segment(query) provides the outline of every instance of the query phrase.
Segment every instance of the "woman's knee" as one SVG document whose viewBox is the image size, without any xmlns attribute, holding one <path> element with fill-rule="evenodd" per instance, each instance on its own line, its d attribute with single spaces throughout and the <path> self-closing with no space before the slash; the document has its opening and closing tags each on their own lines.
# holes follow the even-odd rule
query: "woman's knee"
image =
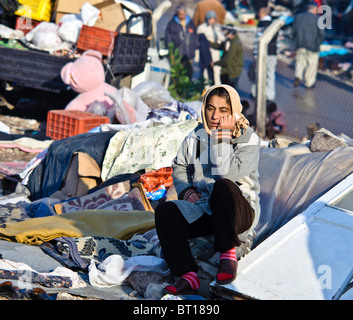
<svg viewBox="0 0 353 320">
<path fill-rule="evenodd" d="M 158 205 L 155 210 L 155 219 L 156 225 L 162 222 L 169 220 L 179 211 L 177 205 L 172 202 L 163 202 Z"/>
<path fill-rule="evenodd" d="M 217 192 L 223 193 L 225 190 L 240 191 L 240 190 L 237 184 L 230 180 L 226 178 L 219 178 L 214 184 L 213 190 Z"/>
</svg>

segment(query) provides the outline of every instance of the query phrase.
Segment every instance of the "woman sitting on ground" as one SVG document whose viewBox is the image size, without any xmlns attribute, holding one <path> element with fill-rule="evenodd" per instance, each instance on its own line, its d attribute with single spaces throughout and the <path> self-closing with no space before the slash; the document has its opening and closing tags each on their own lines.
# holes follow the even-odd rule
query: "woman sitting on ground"
<svg viewBox="0 0 353 320">
<path fill-rule="evenodd" d="M 166 263 L 173 274 L 178 278 L 175 283 L 165 288 L 165 293 L 179 294 L 194 293 L 199 289 L 200 283 L 197 273 L 198 267 L 191 253 L 188 239 L 205 235 L 214 234 L 214 246 L 216 251 L 220 252 L 220 260 L 216 280 L 220 284 L 226 284 L 231 282 L 236 278 L 237 270 L 236 248 L 242 244 L 239 238 L 240 234 L 255 227 L 258 222 L 260 213 L 259 196 L 258 166 L 260 150 L 260 140 L 242 113 L 242 107 L 238 93 L 234 88 L 228 85 L 217 85 L 210 88 L 204 96 L 202 108 L 202 123 L 185 138 L 173 162 L 173 182 L 178 194 L 178 200 L 170 201 L 161 204 L 157 207 L 155 216 L 156 228 Z"/>
</svg>

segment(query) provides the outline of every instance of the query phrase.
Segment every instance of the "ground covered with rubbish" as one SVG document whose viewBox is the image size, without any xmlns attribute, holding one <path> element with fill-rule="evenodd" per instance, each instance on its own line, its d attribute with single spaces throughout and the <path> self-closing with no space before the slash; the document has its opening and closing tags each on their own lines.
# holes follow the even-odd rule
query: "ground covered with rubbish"
<svg viewBox="0 0 353 320">
<path fill-rule="evenodd" d="M 16 173 L 38 155 L 38 151 L 34 152 L 22 147 L 16 144 L 16 138 L 25 137 L 33 138 L 33 135 L 42 135 L 46 140 L 46 114 L 45 105 L 54 105 L 49 102 L 56 99 L 56 95 L 49 95 L 41 100 L 38 96 L 26 97 L 28 91 L 21 91 L 15 99 L 16 93 L 3 91 L 0 103 L 1 110 L 0 119 L 5 133 L 3 139 L 7 134 L 12 145 L 3 145 L 0 149 L 0 162 L 2 167 L 1 178 L 3 195 L 0 199 L 2 206 L 2 213 L 1 224 L 8 222 L 22 221 L 23 216 L 14 210 L 18 203 L 27 202 L 28 191 L 21 186 L 20 179 Z M 0 299 L 29 300 L 39 299 L 72 300 L 90 299 L 107 300 L 161 299 L 163 286 L 172 281 L 168 273 L 148 271 L 131 272 L 123 284 L 112 288 L 100 287 L 95 287 L 89 284 L 87 269 L 83 272 L 78 273 L 82 280 L 77 283 L 76 288 L 70 289 L 64 286 L 52 286 L 39 281 L 31 283 L 17 279 L 3 282 L 0 287 Z M 61 266 L 59 262 L 43 252 L 37 245 L 29 246 L 22 243 L 1 240 L 0 258 L 9 259 L 13 261 L 21 261 L 39 272 L 50 272 Z M 123 241 L 114 243 L 110 248 L 114 252 L 128 255 L 127 251 L 131 251 L 129 246 L 133 246 L 136 251 L 144 254 L 154 246 L 150 245 L 156 237 L 155 230 L 153 229 L 148 233 L 134 235 L 135 239 L 128 242 Z M 209 285 L 213 279 L 212 275 L 201 268 L 199 274 L 202 285 L 199 298 L 216 299 L 221 299 L 209 291 Z M 209 247 L 209 243 L 200 241 L 200 245 L 194 245 L 196 256 Z M 97 247 L 99 241 L 105 241 L 101 237 L 88 239 Z M 109 246 L 105 246 L 97 255 L 104 253 L 109 256 L 110 252 L 105 252 Z M 7 217 L 8 211 L 4 214 L 6 210 L 13 210 Z M 208 259 L 211 253 L 205 251 Z M 11 167 L 15 164 L 21 167 Z M 60 108 L 59 101 L 56 106 Z M 88 241 L 84 246 L 88 247 Z M 106 257 L 101 255 L 100 259 Z"/>
<path fill-rule="evenodd" d="M 0 270 L 16 270 L 9 273 L 0 284 L 0 299 L 23 300 L 145 300 L 176 299 L 163 295 L 162 288 L 173 281 L 164 265 L 156 233 L 153 227 L 153 210 L 159 201 L 149 201 L 141 187 L 141 176 L 150 172 L 157 174 L 153 169 L 139 167 L 140 154 L 141 146 L 140 140 L 146 137 L 141 133 L 134 134 L 126 132 L 112 136 L 116 145 L 127 140 L 130 154 L 135 154 L 130 163 L 126 155 L 115 150 L 108 167 L 117 170 L 103 173 L 106 178 L 122 177 L 109 188 L 95 189 L 89 195 L 78 194 L 78 183 L 72 202 L 57 192 L 55 197 L 46 197 L 45 181 L 34 190 L 42 196 L 42 202 L 28 202 L 28 193 L 17 174 L 47 146 L 43 144 L 33 145 L 21 145 L 16 138 L 46 136 L 46 118 L 48 110 L 64 108 L 73 96 L 61 96 L 51 93 L 6 87 L 0 89 L 0 129 L 12 137 L 0 147 L 1 172 L 0 225 L 1 241 L 0 259 L 2 263 Z M 256 232 L 244 235 L 244 245 L 236 250 L 240 257 L 246 255 L 256 239 L 256 245 L 302 211 L 325 191 L 329 189 L 351 172 L 353 155 L 353 143 L 351 139 L 338 137 L 322 129 L 311 141 L 299 141 L 281 134 L 272 140 L 264 139 L 259 170 L 262 188 L 261 201 L 262 217 Z M 201 267 L 198 273 L 201 283 L 201 287 L 196 298 L 212 300 L 239 298 L 212 284 L 216 274 L 219 257 L 213 250 L 212 239 L 206 237 L 191 240 L 192 253 Z M 172 146 L 165 143 L 180 126 L 189 133 L 194 124 L 189 116 L 187 121 L 183 117 L 178 125 L 165 124 L 164 130 L 153 129 L 154 136 L 159 137 L 160 144 L 153 149 L 167 155 Z M 63 230 L 70 231 L 71 242 L 66 236 L 59 238 L 50 233 L 50 241 L 41 242 L 33 235 L 43 226 L 48 230 L 60 222 Z M 120 267 L 123 259 L 131 263 L 131 268 L 145 264 L 145 269 L 130 272 L 119 286 L 122 271 L 115 278 L 106 274 L 110 266 Z M 352 81 L 352 64 L 341 66 L 337 60 L 328 63 L 326 58 L 326 72 L 333 76 L 330 66 L 336 66 L 336 75 L 346 81 Z M 93 210 L 101 208 L 84 205 L 84 201 L 98 205 L 97 197 L 104 197 L 112 202 L 99 222 Z M 138 227 L 128 231 L 123 230 L 121 222 L 126 220 L 121 208 L 128 208 L 134 221 L 138 221 Z M 75 206 L 85 213 L 85 221 L 81 221 L 77 213 L 70 211 Z M 70 227 L 76 222 L 86 231 L 81 233 Z M 292 51 L 286 50 L 282 59 L 292 60 Z M 166 196 L 167 200 L 176 196 L 171 186 Z M 137 171 L 125 173 L 130 165 L 137 166 Z M 50 216 L 40 216 L 45 210 L 56 213 Z M 249 45 L 244 40 L 243 47 L 249 47 L 253 37 L 248 37 Z M 43 170 L 42 178 L 50 179 L 49 174 Z M 58 165 L 51 173 L 60 175 Z M 31 207 L 32 216 L 28 217 L 27 204 Z M 138 216 L 138 210 L 148 213 L 142 217 Z M 35 220 L 44 221 L 45 225 L 37 225 Z M 24 230 L 32 230 L 33 234 L 25 234 Z M 159 167 L 164 168 L 165 163 L 171 163 L 165 160 Z M 100 223 L 104 226 L 103 230 L 97 230 Z M 52 164 L 57 160 L 51 153 Z M 145 147 L 153 147 L 149 140 Z M 161 170 L 165 176 L 171 172 Z M 119 213 L 114 216 L 110 215 L 112 211 Z M 1 229 L 5 223 L 9 228 Z M 142 256 L 151 258 L 139 260 Z M 86 271 L 90 266 L 92 273 Z M 104 207 L 108 203 L 99 203 Z M 24 264 L 18 266 L 15 261 Z"/>
<path fill-rule="evenodd" d="M 150 127 L 135 127 L 131 130 L 104 131 L 73 136 L 63 140 L 49 141 L 55 148 L 40 144 L 47 141 L 38 141 L 32 137 L 40 134 L 45 138 L 46 106 L 60 108 L 59 101 L 51 96 L 43 97 L 35 94 L 30 98 L 23 91 L 15 100 L 12 93 L 2 94 L 0 120 L 11 137 L 9 146 L 3 139 L 0 158 L 3 197 L 0 197 L 0 271 L 6 273 L 0 286 L 0 296 L 5 299 L 85 300 L 89 299 L 108 300 L 146 300 L 177 299 L 163 294 L 162 288 L 173 281 L 165 264 L 154 225 L 154 209 L 160 201 L 176 199 L 176 193 L 171 183 L 169 166 L 181 139 L 197 125 L 197 112 L 185 104 L 165 101 L 163 105 L 174 110 L 180 119 Z M 263 140 L 259 167 L 261 190 L 261 218 L 255 232 L 245 233 L 242 239 L 243 243 L 237 250 L 240 259 L 249 253 L 251 249 L 278 229 L 351 172 L 352 165 L 353 141 L 347 137 L 339 137 L 321 128 L 308 140 L 302 142 L 279 136 L 271 140 Z M 192 252 L 200 268 L 198 275 L 202 284 L 196 299 L 218 300 L 239 298 L 214 284 L 219 258 L 213 247 L 211 237 L 203 237 L 190 240 Z M 95 185 L 87 192 L 79 183 L 81 179 L 91 178 L 96 169 L 94 165 L 87 176 L 78 175 L 81 158 L 81 146 L 87 147 L 87 140 L 101 161 L 101 171 L 97 175 L 104 177 L 105 184 Z M 24 187 L 16 174 L 25 169 L 30 162 L 38 156 L 39 149 L 48 147 L 46 157 L 32 171 L 32 185 Z M 146 191 L 155 177 L 162 177 L 162 185 L 167 191 L 160 200 L 148 199 Z M 162 156 L 150 165 L 146 165 L 139 151 L 145 148 Z M 156 115 L 164 109 L 155 107 L 161 103 L 151 102 L 148 96 L 140 95 Z M 71 164 L 65 164 L 68 174 L 64 176 L 64 159 L 76 159 L 76 168 Z M 22 145 L 14 138 L 28 136 L 31 142 Z M 28 200 L 29 190 L 38 197 L 32 201 Z M 156 123 L 157 119 L 150 119 L 138 125 Z M 37 152 L 29 152 L 36 142 Z M 59 178 L 59 183 L 53 184 L 53 177 Z M 126 267 L 129 273 L 122 270 L 123 260 Z M 151 135 L 156 139 L 145 139 Z M 56 231 L 60 226 L 60 236 Z M 124 148 L 119 147 L 124 141 Z"/>
</svg>

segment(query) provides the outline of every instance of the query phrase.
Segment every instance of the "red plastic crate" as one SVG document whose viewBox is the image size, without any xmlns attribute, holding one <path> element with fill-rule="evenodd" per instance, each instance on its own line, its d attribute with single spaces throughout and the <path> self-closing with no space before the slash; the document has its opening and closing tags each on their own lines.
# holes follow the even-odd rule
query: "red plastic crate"
<svg viewBox="0 0 353 320">
<path fill-rule="evenodd" d="M 75 135 L 87 132 L 92 129 L 101 125 L 105 123 L 109 123 L 109 118 L 105 116 L 101 116 L 96 114 L 75 110 L 50 110 L 47 115 L 47 120 L 46 135 L 50 137 L 55 140 L 59 140 Z"/>
<path fill-rule="evenodd" d="M 111 55 L 114 48 L 115 38 L 118 33 L 111 31 L 95 27 L 91 27 L 83 25 L 81 30 L 77 44 L 77 49 L 80 51 L 85 51 L 89 49 L 97 50 L 103 54 L 101 55 L 107 56 Z"/>
</svg>

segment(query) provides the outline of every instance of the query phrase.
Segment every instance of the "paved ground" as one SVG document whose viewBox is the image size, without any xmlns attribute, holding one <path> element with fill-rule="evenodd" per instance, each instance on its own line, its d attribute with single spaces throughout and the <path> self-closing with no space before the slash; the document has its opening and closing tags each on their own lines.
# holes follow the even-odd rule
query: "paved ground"
<svg viewBox="0 0 353 320">
<path fill-rule="evenodd" d="M 353 139 L 353 109 L 352 105 L 353 97 L 353 87 L 326 75 L 319 74 L 315 89 L 306 89 L 302 84 L 297 88 L 293 88 L 294 69 L 288 62 L 278 59 L 276 79 L 276 89 L 277 95 L 275 101 L 279 109 L 285 112 L 288 125 L 287 131 L 287 135 L 302 140 L 307 134 L 307 126 L 315 122 L 319 123 L 321 128 L 325 128 L 337 135 L 344 133 Z M 255 101 L 250 98 L 250 83 L 247 77 L 246 71 L 250 61 L 250 55 L 248 54 L 246 59 L 243 73 L 240 82 L 240 88 L 239 92 L 241 96 L 248 99 L 253 106 Z"/>
</svg>

